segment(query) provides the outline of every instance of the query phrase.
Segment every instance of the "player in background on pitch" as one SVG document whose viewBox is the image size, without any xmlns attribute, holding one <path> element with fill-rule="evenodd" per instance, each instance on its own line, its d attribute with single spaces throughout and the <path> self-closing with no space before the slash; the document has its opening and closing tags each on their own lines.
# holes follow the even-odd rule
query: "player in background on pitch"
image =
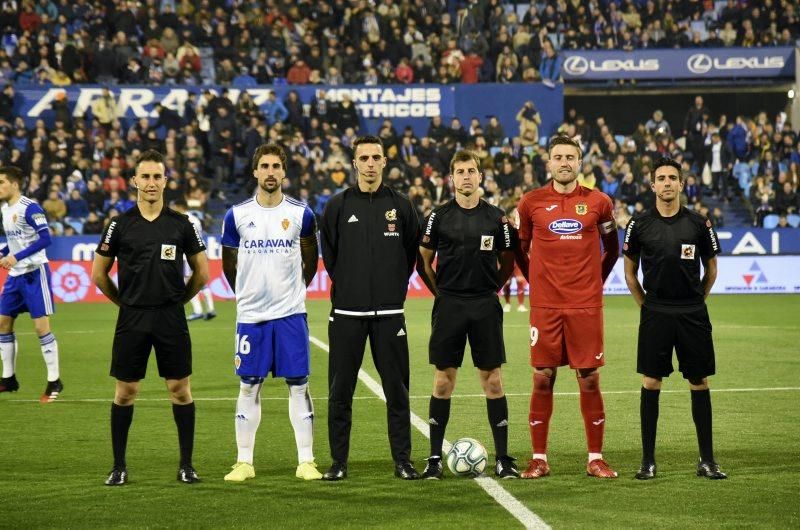
<svg viewBox="0 0 800 530">
<path fill-rule="evenodd" d="M 8 244 L 1 249 L 0 267 L 9 271 L 0 298 L 0 355 L 3 367 L 0 382 L 0 393 L 17 391 L 20 387 L 15 375 L 17 344 L 14 332 L 14 323 L 20 313 L 29 312 L 34 324 L 47 370 L 47 384 L 40 401 L 44 403 L 56 400 L 64 388 L 60 378 L 58 344 L 50 328 L 49 316 L 54 313 L 53 295 L 50 280 L 50 271 L 45 249 L 52 243 L 45 212 L 36 202 L 22 195 L 20 191 L 23 184 L 23 170 L 13 166 L 0 167 L 0 197 L 3 226 Z"/>
<path fill-rule="evenodd" d="M 216 317 L 215 307 L 211 290 L 207 285 L 204 285 L 200 292 L 191 299 L 192 313 L 187 318 L 188 322 L 202 319 L 210 320 Z M 174 200 L 171 205 L 172 209 L 186 215 L 198 233 L 202 237 L 204 233 L 201 220 L 189 211 L 187 202 L 182 199 Z M 192 275 L 192 271 L 188 263 L 184 259 L 184 275 L 187 279 Z M 204 313 L 201 301 L 201 295 L 205 300 L 206 310 Z"/>
<path fill-rule="evenodd" d="M 600 388 L 599 368 L 604 365 L 603 324 L 603 285 L 619 255 L 619 245 L 611 198 L 601 192 L 580 186 L 577 179 L 582 160 L 582 149 L 574 139 L 561 135 L 550 141 L 548 169 L 553 179 L 550 183 L 523 196 L 518 206 L 520 246 L 516 256 L 521 270 L 528 275 L 531 302 L 530 325 L 531 363 L 534 369 L 529 421 L 534 456 L 520 478 L 538 478 L 548 475 L 550 471 L 546 453 L 550 420 L 553 408 L 553 390 L 558 367 L 568 364 L 576 373 L 580 394 L 580 407 L 584 422 L 588 448 L 587 474 L 599 478 L 615 478 L 618 474 L 603 460 L 602 451 L 605 422 L 604 404 Z"/>
</svg>

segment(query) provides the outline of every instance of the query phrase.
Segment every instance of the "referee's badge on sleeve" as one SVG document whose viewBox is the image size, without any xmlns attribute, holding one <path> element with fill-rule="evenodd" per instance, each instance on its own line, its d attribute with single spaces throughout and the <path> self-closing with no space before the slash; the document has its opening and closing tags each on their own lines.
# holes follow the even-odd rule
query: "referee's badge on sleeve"
<svg viewBox="0 0 800 530">
<path fill-rule="evenodd" d="M 681 259 L 690 260 L 694 260 L 695 256 L 695 245 L 691 244 L 682 244 L 681 255 Z"/>
<path fill-rule="evenodd" d="M 493 250 L 493 242 L 494 236 L 481 235 L 481 241 L 480 250 L 485 251 L 489 251 Z"/>
<path fill-rule="evenodd" d="M 176 260 L 176 245 L 170 245 L 162 244 L 161 249 L 161 260 Z"/>
</svg>

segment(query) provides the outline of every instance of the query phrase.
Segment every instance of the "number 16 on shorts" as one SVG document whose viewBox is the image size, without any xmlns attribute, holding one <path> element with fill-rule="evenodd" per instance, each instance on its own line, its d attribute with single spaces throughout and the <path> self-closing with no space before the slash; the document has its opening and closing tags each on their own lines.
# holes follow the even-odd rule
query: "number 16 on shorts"
<svg viewBox="0 0 800 530">
<path fill-rule="evenodd" d="M 235 369 L 238 371 L 242 363 L 241 355 L 248 355 L 251 350 L 250 342 L 248 340 L 249 335 L 243 334 L 238 334 L 238 332 L 235 336 L 235 356 L 234 361 Z"/>
</svg>

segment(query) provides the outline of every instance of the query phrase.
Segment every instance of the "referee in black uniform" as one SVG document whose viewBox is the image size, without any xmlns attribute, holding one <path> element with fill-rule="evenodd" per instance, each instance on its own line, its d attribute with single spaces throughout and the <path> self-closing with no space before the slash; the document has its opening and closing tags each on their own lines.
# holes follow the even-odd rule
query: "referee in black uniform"
<svg viewBox="0 0 800 530">
<path fill-rule="evenodd" d="M 409 199 L 383 184 L 382 175 L 386 160 L 381 140 L 373 136 L 362 136 L 353 141 L 354 156 L 353 165 L 357 174 L 357 185 L 332 197 L 326 206 L 320 226 L 323 260 L 332 284 L 331 292 L 332 310 L 329 320 L 329 440 L 333 463 L 322 480 L 340 480 L 346 478 L 352 415 L 352 401 L 368 337 L 373 358 L 386 397 L 389 438 L 396 476 L 408 480 L 418 479 L 419 475 L 410 460 L 409 356 L 403 307 L 417 252 L 419 225 L 415 210 Z"/>
<path fill-rule="evenodd" d="M 451 159 L 450 170 L 456 198 L 433 210 L 426 223 L 419 247 L 421 259 L 417 266 L 419 274 L 435 297 L 432 315 L 432 331 L 429 344 L 429 362 L 435 366 L 433 394 L 430 399 L 429 416 L 431 452 L 422 478 L 442 479 L 442 445 L 450 412 L 451 395 L 455 387 L 457 372 L 462 363 L 467 339 L 487 402 L 488 415 L 496 451 L 495 474 L 501 478 L 517 478 L 518 474 L 513 458 L 507 455 L 508 435 L 508 407 L 502 384 L 501 366 L 506 360 L 503 335 L 503 312 L 497 293 L 513 272 L 516 235 L 503 211 L 480 199 L 480 185 L 482 178 L 479 159 L 470 151 L 459 151 Z M 438 254 L 438 262 L 434 273 L 433 260 Z"/>
<path fill-rule="evenodd" d="M 652 187 L 656 195 L 655 207 L 631 220 L 628 224 L 623 247 L 626 282 L 641 311 L 639 332 L 637 371 L 643 375 L 640 406 L 643 453 L 642 465 L 635 478 L 642 480 L 652 479 L 656 476 L 655 445 L 659 406 L 659 395 L 663 377 L 667 377 L 673 372 L 672 351 L 676 351 L 680 370 L 691 390 L 692 414 L 699 444 L 700 458 L 696 471 L 697 475 L 714 479 L 727 478 L 714 460 L 712 438 L 712 410 L 707 377 L 715 374 L 715 358 L 711 325 L 705 301 L 711 290 L 717 275 L 716 255 L 720 253 L 719 241 L 710 221 L 701 215 L 680 205 L 680 196 L 685 182 L 680 165 L 672 159 L 662 158 L 655 165 Z M 640 259 L 643 267 L 644 290 L 639 282 L 637 273 Z M 701 262 L 705 272 L 701 279 Z"/>
<path fill-rule="evenodd" d="M 116 389 L 111 411 L 111 427 L 114 467 L 105 483 L 111 487 L 127 483 L 126 454 L 127 439 L 140 380 L 144 378 L 151 349 L 155 349 L 159 373 L 166 381 L 179 438 L 180 456 L 178 480 L 186 484 L 200 481 L 192 465 L 195 413 L 189 378 L 192 368 L 191 343 L 183 307 L 208 280 L 208 266 L 203 242 L 186 216 L 164 206 L 163 196 L 166 180 L 163 156 L 157 151 L 147 150 L 137 160 L 133 182 L 138 191 L 137 205 L 109 223 L 96 250 L 92 273 L 93 280 L 103 293 L 120 308 L 114 338 L 110 375 L 116 378 Z M 118 262 L 118 288 L 108 275 L 116 258 Z M 183 263 L 185 255 L 192 270 L 188 283 L 184 284 Z"/>
</svg>

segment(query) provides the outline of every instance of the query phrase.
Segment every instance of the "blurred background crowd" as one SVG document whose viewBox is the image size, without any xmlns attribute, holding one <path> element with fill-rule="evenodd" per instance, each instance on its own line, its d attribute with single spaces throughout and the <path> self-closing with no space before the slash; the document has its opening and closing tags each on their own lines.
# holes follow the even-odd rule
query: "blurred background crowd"
<svg viewBox="0 0 800 530">
<path fill-rule="evenodd" d="M 56 234 L 98 234 L 110 217 L 135 205 L 136 195 L 128 184 L 136 154 L 149 147 L 165 152 L 168 177 L 167 202 L 183 198 L 211 230 L 217 230 L 224 209 L 253 191 L 248 159 L 261 142 L 281 143 L 289 154 L 287 192 L 305 201 L 320 215 L 331 195 L 353 183 L 351 144 L 364 129 L 358 106 L 347 97 L 328 98 L 325 88 L 342 84 L 520 82 L 560 83 L 560 50 L 795 45 L 800 23 L 795 1 L 626 0 L 620 1 L 557 0 L 510 6 L 498 0 L 457 3 L 434 0 L 328 1 L 172 1 L 6 0 L 2 2 L 0 61 L 0 161 L 19 166 L 29 176 L 23 193 L 42 203 Z M 585 149 L 580 183 L 602 190 L 615 200 L 619 225 L 654 202 L 649 183 L 654 159 L 665 154 L 679 159 L 688 175 L 683 200 L 721 226 L 798 226 L 800 159 L 799 136 L 785 114 L 727 115 L 715 109 L 711 98 L 687 98 L 684 118 L 670 123 L 658 108 L 640 118 L 636 130 L 615 130 L 613 116 L 586 117 L 569 108 L 558 131 L 578 138 Z M 522 194 L 548 182 L 546 140 L 537 106 L 531 101 L 518 110 L 513 128 L 492 117 L 476 117 L 466 122 L 448 116 L 433 118 L 424 136 L 386 120 L 378 127 L 388 158 L 384 182 L 410 196 L 422 218 L 451 196 L 447 165 L 457 148 L 475 150 L 485 170 L 484 199 L 510 212 Z M 74 83 L 96 83 L 106 87 L 83 116 L 75 116 L 65 93 L 53 101 L 54 120 L 28 125 L 14 110 L 17 86 L 38 85 L 62 86 Z M 117 113 L 117 83 L 197 86 L 175 109 L 156 105 L 156 119 L 129 120 Z M 269 84 L 320 84 L 314 101 L 304 104 L 293 90 L 258 107 L 246 91 L 217 93 L 204 88 L 210 84 L 240 88 Z"/>
</svg>

